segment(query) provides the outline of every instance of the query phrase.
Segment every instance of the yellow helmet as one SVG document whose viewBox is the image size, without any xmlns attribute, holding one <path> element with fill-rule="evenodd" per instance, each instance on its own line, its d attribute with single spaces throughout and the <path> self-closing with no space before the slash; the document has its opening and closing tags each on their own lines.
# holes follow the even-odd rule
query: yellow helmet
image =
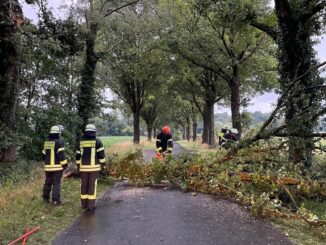
<svg viewBox="0 0 326 245">
<path fill-rule="evenodd" d="M 61 132 L 61 131 L 59 126 L 52 126 L 50 132 L 50 134 L 60 134 Z"/>
<path fill-rule="evenodd" d="M 91 124 L 88 124 L 86 127 L 85 131 L 91 131 L 96 132 L 96 128 L 95 125 Z"/>
</svg>

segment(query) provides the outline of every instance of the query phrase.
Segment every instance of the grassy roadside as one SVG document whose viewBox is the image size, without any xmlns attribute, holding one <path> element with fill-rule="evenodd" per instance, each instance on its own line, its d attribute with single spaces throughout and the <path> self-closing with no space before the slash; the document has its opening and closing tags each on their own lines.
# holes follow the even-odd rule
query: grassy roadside
<svg viewBox="0 0 326 245">
<path fill-rule="evenodd" d="M 71 224 L 83 211 L 80 206 L 80 179 L 63 179 L 61 187 L 61 193 L 63 205 L 59 207 L 55 207 L 50 204 L 44 204 L 41 197 L 44 180 L 44 172 L 41 164 L 26 164 L 25 160 L 23 164 L 21 162 L 15 163 L 9 168 L 2 168 L 0 174 L 0 244 L 4 245 L 22 235 L 28 227 L 32 228 L 40 226 L 40 231 L 32 235 L 28 240 L 28 244 L 49 244 L 57 235 Z M 143 148 L 151 148 L 153 144 L 142 138 L 140 146 L 134 146 L 132 142 L 132 137 L 127 136 L 117 137 L 110 136 L 101 138 L 106 149 L 107 157 L 111 158 L 112 154 L 120 155 Z M 99 181 L 97 194 L 100 195 L 107 189 L 109 184 Z M 5 181 L 1 180 L 8 179 Z"/>
<path fill-rule="evenodd" d="M 301 245 L 324 245 L 325 241 L 322 235 L 321 236 L 321 231 L 317 228 L 304 225 L 299 221 L 289 221 L 282 219 L 275 219 L 273 220 L 272 221 L 273 225 L 281 232 L 287 236 L 294 244 Z"/>
<path fill-rule="evenodd" d="M 40 226 L 40 231 L 32 235 L 28 241 L 29 244 L 48 244 L 62 231 L 71 224 L 76 217 L 80 215 L 83 211 L 80 206 L 80 183 L 79 179 L 63 179 L 61 193 L 63 205 L 55 208 L 52 204 L 43 203 L 41 196 L 44 179 L 44 171 L 40 168 L 36 168 L 31 174 L 29 178 L 20 183 L 10 184 L 6 184 L 1 187 L 0 200 L 0 244 L 6 244 L 23 234 L 26 228 L 32 228 Z M 99 182 L 98 189 L 98 195 L 108 188 L 108 183 Z"/>
</svg>

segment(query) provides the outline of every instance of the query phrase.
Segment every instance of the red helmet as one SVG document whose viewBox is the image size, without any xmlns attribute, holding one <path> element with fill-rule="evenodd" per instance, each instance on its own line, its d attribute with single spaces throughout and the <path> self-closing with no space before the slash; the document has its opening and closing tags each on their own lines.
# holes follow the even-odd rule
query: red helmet
<svg viewBox="0 0 326 245">
<path fill-rule="evenodd" d="M 170 134 L 171 131 L 169 127 L 168 126 L 164 126 L 162 129 L 162 132 L 165 134 Z"/>
</svg>

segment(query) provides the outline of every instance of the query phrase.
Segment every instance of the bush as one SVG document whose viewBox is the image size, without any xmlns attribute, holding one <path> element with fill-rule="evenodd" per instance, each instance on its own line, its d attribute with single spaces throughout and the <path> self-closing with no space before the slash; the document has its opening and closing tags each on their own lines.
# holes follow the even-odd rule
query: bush
<svg viewBox="0 0 326 245">
<path fill-rule="evenodd" d="M 40 109 L 33 114 L 30 122 L 26 122 L 22 119 L 17 121 L 21 122 L 18 126 L 18 131 L 20 139 L 19 146 L 19 155 L 24 159 L 40 161 L 42 160 L 42 155 L 43 143 L 48 137 L 50 129 L 53 125 L 63 125 L 65 129 L 61 136 L 65 143 L 66 155 L 72 157 L 74 156 L 74 150 L 77 125 L 78 125 L 78 119 L 77 115 L 72 115 L 68 112 L 62 110 L 62 108 L 51 108 L 53 109 L 42 110 Z"/>
<path fill-rule="evenodd" d="M 25 160 L 21 159 L 18 159 L 17 162 L 13 163 L 8 163 L 1 165 L 0 170 L 0 186 L 11 183 L 15 183 L 22 182 L 26 180 L 32 175 L 35 170 L 41 166 L 42 166 L 42 164 L 38 162 Z"/>
</svg>

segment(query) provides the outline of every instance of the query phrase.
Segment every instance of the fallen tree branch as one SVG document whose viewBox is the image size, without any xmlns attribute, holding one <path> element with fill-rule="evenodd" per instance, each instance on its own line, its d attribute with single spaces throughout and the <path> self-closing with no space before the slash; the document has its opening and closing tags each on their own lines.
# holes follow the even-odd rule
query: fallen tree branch
<svg viewBox="0 0 326 245">
<path fill-rule="evenodd" d="M 276 183 L 278 184 L 283 188 L 290 198 L 296 209 L 297 210 L 298 210 L 298 206 L 293 196 L 287 187 L 283 184 Z"/>
<path fill-rule="evenodd" d="M 291 134 L 284 132 L 279 132 L 272 136 L 281 137 L 291 137 L 306 138 L 310 138 L 317 137 L 324 138 L 326 137 L 326 133 L 313 133 L 305 135 L 304 135 L 297 133 L 289 133 Z"/>
<path fill-rule="evenodd" d="M 326 220 L 309 220 L 305 217 L 299 214 L 291 214 L 279 211 L 280 210 L 269 208 L 263 208 L 264 213 L 267 214 L 272 215 L 283 218 L 293 219 L 298 220 L 302 220 L 309 224 L 309 225 L 316 226 L 321 226 L 326 225 Z"/>
<path fill-rule="evenodd" d="M 265 121 L 263 125 L 257 133 L 252 137 L 248 139 L 241 141 L 230 150 L 222 160 L 226 161 L 231 159 L 233 155 L 235 155 L 239 150 L 252 144 L 262 139 L 268 139 L 273 136 L 284 137 L 288 137 L 293 135 L 282 133 L 278 133 L 289 126 L 286 124 L 282 125 L 277 128 L 266 131 L 266 129 L 272 122 L 275 118 L 277 114 L 282 107 L 288 95 L 288 94 L 298 81 L 307 75 L 311 72 L 320 68 L 326 65 L 326 60 L 318 65 L 314 66 L 310 68 L 304 73 L 299 76 L 297 76 L 292 80 L 279 99 L 275 108 L 272 112 L 268 119 Z M 310 134 L 304 137 L 306 138 L 317 137 L 325 137 L 326 133 L 318 133 L 316 134 Z M 326 113 L 326 108 L 324 108 L 311 118 L 312 120 Z M 299 134 L 297 134 L 293 137 L 299 137 Z"/>
<path fill-rule="evenodd" d="M 317 185 L 314 183 L 310 181 L 289 177 L 282 177 L 267 175 L 262 175 L 258 177 L 258 178 L 266 180 L 267 179 L 276 183 L 281 186 L 290 185 L 298 185 L 303 184 L 307 186 Z M 254 178 L 254 174 L 253 173 L 241 172 L 229 171 L 228 174 L 230 176 L 238 175 L 243 182 L 252 182 Z M 321 187 L 318 193 L 318 194 L 324 198 L 326 198 L 326 192 L 322 191 L 323 187 L 326 188 L 326 182 L 320 182 L 316 183 Z M 286 192 L 289 194 L 287 189 Z"/>
</svg>

